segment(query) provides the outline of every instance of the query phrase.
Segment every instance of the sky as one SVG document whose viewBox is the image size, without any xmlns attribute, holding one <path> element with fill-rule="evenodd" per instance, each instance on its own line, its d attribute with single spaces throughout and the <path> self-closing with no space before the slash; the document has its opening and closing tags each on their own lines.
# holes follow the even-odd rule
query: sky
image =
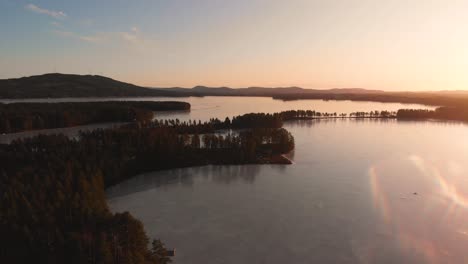
<svg viewBox="0 0 468 264">
<path fill-rule="evenodd" d="M 29 0 L 0 0 L 0 79 L 35 75 L 52 72 L 104 75 L 119 80 L 150 87 L 190 87 L 198 85 L 239 87 L 258 86 L 278 87 L 299 86 L 306 88 L 337 88 L 354 87 L 387 90 L 468 90 L 468 1 L 464 0 L 286 0 L 92 0 Z"/>
</svg>

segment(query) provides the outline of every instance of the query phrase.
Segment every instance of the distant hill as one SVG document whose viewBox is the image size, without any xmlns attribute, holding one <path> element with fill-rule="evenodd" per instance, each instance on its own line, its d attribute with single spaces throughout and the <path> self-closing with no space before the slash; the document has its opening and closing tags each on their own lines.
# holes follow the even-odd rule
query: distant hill
<svg viewBox="0 0 468 264">
<path fill-rule="evenodd" d="M 137 96 L 178 96 L 178 93 L 170 91 L 154 89 L 142 87 L 127 83 L 114 80 L 106 77 L 94 75 L 79 75 L 52 73 L 42 75 L 12 79 L 8 79 L 0 80 L 0 98 L 50 98 L 73 97 L 114 97 Z"/>
<path fill-rule="evenodd" d="M 271 96 L 297 94 L 348 94 L 383 93 L 383 91 L 377 90 L 368 90 L 359 88 L 325 89 L 307 89 L 299 87 L 278 87 L 274 88 L 260 87 L 236 88 L 222 87 L 215 87 L 198 86 L 191 88 L 182 88 L 178 87 L 174 88 L 165 88 L 160 90 L 172 91 L 192 95 L 206 96 L 210 95 L 214 96 L 218 95 L 219 96 Z"/>
<path fill-rule="evenodd" d="M 160 96 L 175 97 L 198 96 L 257 96 L 270 97 L 281 100 L 290 100 L 311 99 L 334 100 L 372 101 L 385 102 L 416 103 L 441 106 L 467 105 L 468 101 L 468 91 L 398 92 L 387 92 L 379 90 L 370 90 L 358 88 L 314 89 L 306 89 L 299 87 L 279 87 L 275 88 L 259 87 L 238 88 L 197 86 L 192 88 L 175 87 L 171 88 L 148 88 L 114 80 L 106 77 L 94 75 L 79 75 L 53 73 L 42 75 L 12 79 L 0 80 L 0 98 L 52 98 L 75 97 L 131 97 Z"/>
<path fill-rule="evenodd" d="M 226 87 L 213 87 L 197 86 L 193 88 L 166 88 L 161 90 L 171 91 L 191 96 L 262 96 L 280 100 L 296 100 L 307 99 L 330 100 L 372 101 L 375 102 L 390 102 L 422 104 L 437 106 L 460 106 L 468 104 L 468 91 L 434 91 L 412 92 L 388 92 L 380 90 L 371 90 L 359 88 L 345 88 L 323 89 L 306 89 L 298 87 L 283 87 L 273 88 L 259 87 L 239 88 L 235 89 Z"/>
<path fill-rule="evenodd" d="M 442 94 L 441 95 L 458 96 L 468 96 L 468 91 L 466 90 L 444 90 L 440 91 L 436 91 L 432 93 Z"/>
<path fill-rule="evenodd" d="M 148 88 L 114 80 L 110 78 L 97 75 L 81 75 L 69 74 L 52 73 L 47 74 L 20 78 L 0 80 L 0 98 L 52 98 L 75 97 L 121 97 L 144 96 L 168 96 L 172 97 L 189 96 L 267 96 L 271 97 L 281 95 L 324 94 L 332 94 L 351 93 L 355 94 L 370 93 L 382 93 L 383 91 L 354 88 L 321 90 L 315 89 L 306 89 L 298 87 L 281 87 L 277 88 L 255 87 L 242 88 L 216 87 L 197 86 L 192 88 L 183 88 L 179 87 L 169 88 Z"/>
</svg>

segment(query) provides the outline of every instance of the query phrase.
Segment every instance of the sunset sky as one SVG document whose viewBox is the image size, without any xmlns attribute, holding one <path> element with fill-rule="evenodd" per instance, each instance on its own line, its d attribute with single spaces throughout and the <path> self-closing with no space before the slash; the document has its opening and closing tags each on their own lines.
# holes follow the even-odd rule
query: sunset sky
<svg viewBox="0 0 468 264">
<path fill-rule="evenodd" d="M 11 0 L 0 0 L 0 79 L 54 72 L 85 74 L 98 74 L 141 85 L 156 87 L 178 86 L 191 87 L 197 85 L 241 87 L 254 86 L 298 86 L 310 88 L 356 87 L 387 90 L 443 90 L 468 89 L 468 1 L 395 0 L 391 1 L 363 0 L 240 0 L 233 1 L 219 0 L 82 0 L 78 1 L 40 0 L 33 1 Z"/>
</svg>

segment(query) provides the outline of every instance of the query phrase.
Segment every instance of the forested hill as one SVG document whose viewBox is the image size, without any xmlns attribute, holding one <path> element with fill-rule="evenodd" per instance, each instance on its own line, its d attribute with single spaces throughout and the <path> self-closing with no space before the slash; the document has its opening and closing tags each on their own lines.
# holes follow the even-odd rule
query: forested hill
<svg viewBox="0 0 468 264">
<path fill-rule="evenodd" d="M 42 75 L 26 77 L 14 79 L 8 79 L 0 80 L 0 98 L 50 98 L 73 97 L 113 97 L 136 96 L 179 96 L 178 92 L 154 89 L 142 87 L 127 83 L 114 80 L 106 77 L 95 75 L 79 75 L 52 73 Z"/>
<path fill-rule="evenodd" d="M 47 74 L 13 79 L 6 79 L 0 80 L 0 98 L 8 99 L 31 98 L 53 98 L 76 97 L 122 97 L 145 96 L 163 96 L 174 97 L 197 96 L 262 96 L 269 97 L 285 95 L 320 94 L 336 94 L 349 93 L 356 94 L 379 93 L 383 91 L 354 88 L 321 90 L 315 89 L 306 89 L 298 87 L 280 87 L 276 88 L 260 87 L 237 88 L 196 86 L 192 88 L 148 88 L 114 80 L 107 77 L 96 75 L 83 75 L 52 73 Z"/>
</svg>

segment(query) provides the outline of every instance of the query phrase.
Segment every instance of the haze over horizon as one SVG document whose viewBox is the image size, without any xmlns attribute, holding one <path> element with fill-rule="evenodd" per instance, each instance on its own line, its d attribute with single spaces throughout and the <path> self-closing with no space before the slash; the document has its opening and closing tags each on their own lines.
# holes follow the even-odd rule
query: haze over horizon
<svg viewBox="0 0 468 264">
<path fill-rule="evenodd" d="M 0 30 L 2 37 L 0 44 L 0 79 L 12 78 L 54 72 L 104 75 L 118 80 L 149 87 L 192 87 L 197 85 L 239 87 L 259 86 L 266 87 L 283 87 L 296 86 L 315 89 L 342 88 L 354 87 L 392 91 L 468 90 L 468 76 L 465 71 L 468 65 L 468 18 L 465 14 L 468 7 L 468 2 L 455 0 L 448 3 L 444 1 L 364 1 L 262 0 L 251 1 L 243 0 L 229 2 L 212 0 L 190 1 L 91 1 L 67 2 L 55 0 L 22 1 L 0 0 Z"/>
</svg>

